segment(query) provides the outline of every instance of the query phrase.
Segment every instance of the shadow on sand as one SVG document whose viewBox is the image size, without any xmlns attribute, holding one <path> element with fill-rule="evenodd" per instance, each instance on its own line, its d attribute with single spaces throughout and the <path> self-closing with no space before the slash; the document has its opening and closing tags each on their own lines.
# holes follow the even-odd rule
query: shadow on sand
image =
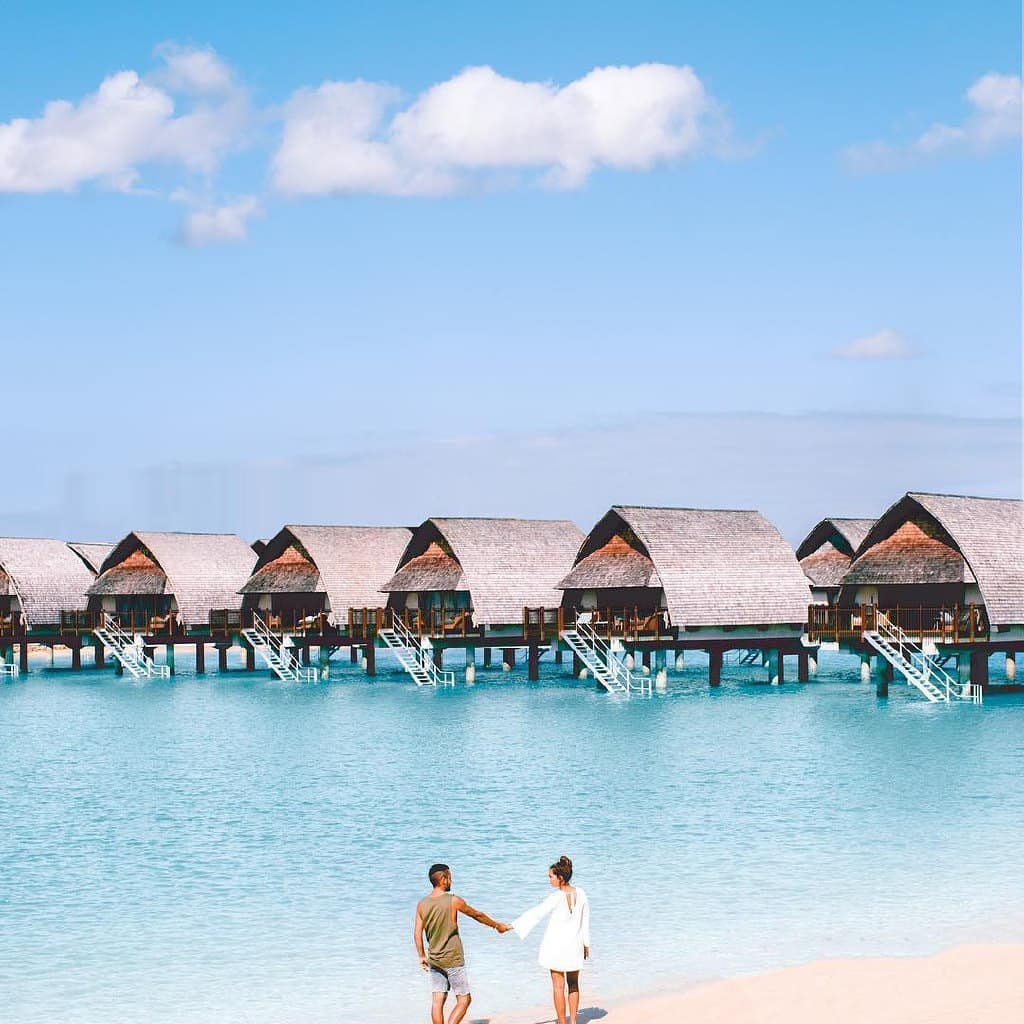
<svg viewBox="0 0 1024 1024">
<path fill-rule="evenodd" d="M 608 1011 L 602 1008 L 594 1007 L 580 1009 L 578 1016 L 578 1024 L 589 1024 L 589 1022 L 598 1021 L 608 1016 Z M 542 1016 L 530 1021 L 530 1024 L 555 1024 L 555 1017 L 549 1011 Z M 475 1018 L 466 1022 L 466 1024 L 493 1024 L 495 1018 Z"/>
</svg>

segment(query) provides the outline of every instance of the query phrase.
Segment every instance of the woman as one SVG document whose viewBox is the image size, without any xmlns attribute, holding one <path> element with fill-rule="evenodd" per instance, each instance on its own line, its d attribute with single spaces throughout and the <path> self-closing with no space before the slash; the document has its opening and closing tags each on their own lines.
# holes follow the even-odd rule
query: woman
<svg viewBox="0 0 1024 1024">
<path fill-rule="evenodd" d="M 541 904 L 523 914 L 513 923 L 512 928 L 521 939 L 525 939 L 535 926 L 546 917 L 551 916 L 539 949 L 538 961 L 551 975 L 556 1024 L 576 1024 L 580 998 L 579 973 L 589 956 L 589 906 L 586 894 L 581 887 L 570 885 L 573 869 L 571 860 L 564 855 L 548 871 L 548 882 L 556 891 Z M 565 1010 L 568 1001 L 568 1018 Z"/>
</svg>

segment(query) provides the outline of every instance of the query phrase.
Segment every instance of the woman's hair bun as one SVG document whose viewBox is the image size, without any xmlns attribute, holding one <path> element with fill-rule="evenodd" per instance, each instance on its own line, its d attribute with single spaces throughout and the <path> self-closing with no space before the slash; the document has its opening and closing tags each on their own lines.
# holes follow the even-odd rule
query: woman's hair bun
<svg viewBox="0 0 1024 1024">
<path fill-rule="evenodd" d="M 557 863 L 551 865 L 550 870 L 559 878 L 567 884 L 571 879 L 573 870 L 572 860 L 563 854 L 559 859 Z"/>
</svg>

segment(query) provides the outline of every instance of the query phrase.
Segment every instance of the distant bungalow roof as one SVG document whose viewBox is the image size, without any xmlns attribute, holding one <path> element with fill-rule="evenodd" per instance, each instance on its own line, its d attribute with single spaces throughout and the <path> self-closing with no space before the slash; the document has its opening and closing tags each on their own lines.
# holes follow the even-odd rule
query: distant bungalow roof
<svg viewBox="0 0 1024 1024">
<path fill-rule="evenodd" d="M 816 587 L 834 587 L 840 585 L 851 563 L 854 554 L 876 520 L 869 519 L 837 518 L 831 517 L 822 520 L 813 528 L 795 552 L 805 574 Z"/>
<path fill-rule="evenodd" d="M 991 623 L 999 625 L 1024 624 L 1024 504 L 1021 500 L 908 492 L 881 517 L 863 541 L 851 570 L 851 575 L 863 561 L 870 565 L 871 549 L 893 535 L 909 520 L 920 522 L 922 512 L 941 529 L 940 539 L 951 541 L 966 562 L 968 571 L 963 578 L 977 580 Z"/>
<path fill-rule="evenodd" d="M 592 531 L 577 557 L 582 561 L 622 526 L 631 530 L 652 561 L 664 590 L 666 605 L 675 626 L 739 625 L 805 622 L 811 596 L 809 586 L 790 546 L 772 524 L 756 511 L 661 508 L 614 506 Z"/>
<path fill-rule="evenodd" d="M 18 596 L 22 611 L 29 626 L 54 625 L 60 622 L 60 612 L 64 610 L 84 610 L 87 605 L 86 592 L 95 577 L 81 557 L 64 541 L 53 539 L 0 538 L 0 569 L 9 579 L 9 588 Z"/>
<path fill-rule="evenodd" d="M 100 567 L 113 548 L 113 544 L 105 543 L 95 543 L 69 542 L 68 546 L 83 559 L 90 570 L 95 574 L 99 573 Z"/>
<path fill-rule="evenodd" d="M 136 531 L 122 539 L 103 562 L 101 575 L 87 592 L 91 595 L 169 593 L 174 595 L 182 622 L 187 625 L 205 624 L 211 610 L 237 608 L 240 604 L 238 592 L 250 575 L 256 556 L 250 545 L 238 535 Z M 140 551 L 152 557 L 126 564 L 133 554 Z"/>
<path fill-rule="evenodd" d="M 381 603 L 380 586 L 392 575 L 412 535 L 408 527 L 327 526 L 287 525 L 266 543 L 252 576 L 239 590 L 244 594 L 286 592 L 322 592 L 328 596 L 333 617 L 337 620 L 346 616 L 349 608 L 377 607 Z M 289 548 L 298 549 L 299 559 L 285 558 Z"/>
<path fill-rule="evenodd" d="M 490 625 L 521 622 L 524 607 L 557 607 L 562 600 L 556 584 L 571 565 L 584 534 L 570 521 L 474 518 L 430 518 L 416 529 L 399 563 L 399 570 L 381 589 L 385 592 L 404 592 L 421 589 L 419 581 L 448 581 L 442 589 L 457 589 L 470 591 L 476 623 Z M 432 564 L 419 563 L 409 575 L 402 575 L 415 558 L 429 553 Z M 456 579 L 453 567 L 430 550 L 432 545 L 458 565 L 462 574 Z"/>
</svg>

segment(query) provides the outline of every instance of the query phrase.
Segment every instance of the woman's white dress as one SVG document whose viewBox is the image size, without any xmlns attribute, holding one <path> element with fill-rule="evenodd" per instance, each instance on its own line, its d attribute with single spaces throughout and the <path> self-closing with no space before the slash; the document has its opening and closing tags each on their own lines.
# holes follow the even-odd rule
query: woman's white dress
<svg viewBox="0 0 1024 1024">
<path fill-rule="evenodd" d="M 550 916 L 538 955 L 538 962 L 547 969 L 561 972 L 578 971 L 584 967 L 584 946 L 590 946 L 589 917 L 589 906 L 585 890 L 577 885 L 571 910 L 565 892 L 556 891 L 544 901 L 515 920 L 512 926 L 518 936 L 523 939 L 546 917 Z"/>
</svg>

